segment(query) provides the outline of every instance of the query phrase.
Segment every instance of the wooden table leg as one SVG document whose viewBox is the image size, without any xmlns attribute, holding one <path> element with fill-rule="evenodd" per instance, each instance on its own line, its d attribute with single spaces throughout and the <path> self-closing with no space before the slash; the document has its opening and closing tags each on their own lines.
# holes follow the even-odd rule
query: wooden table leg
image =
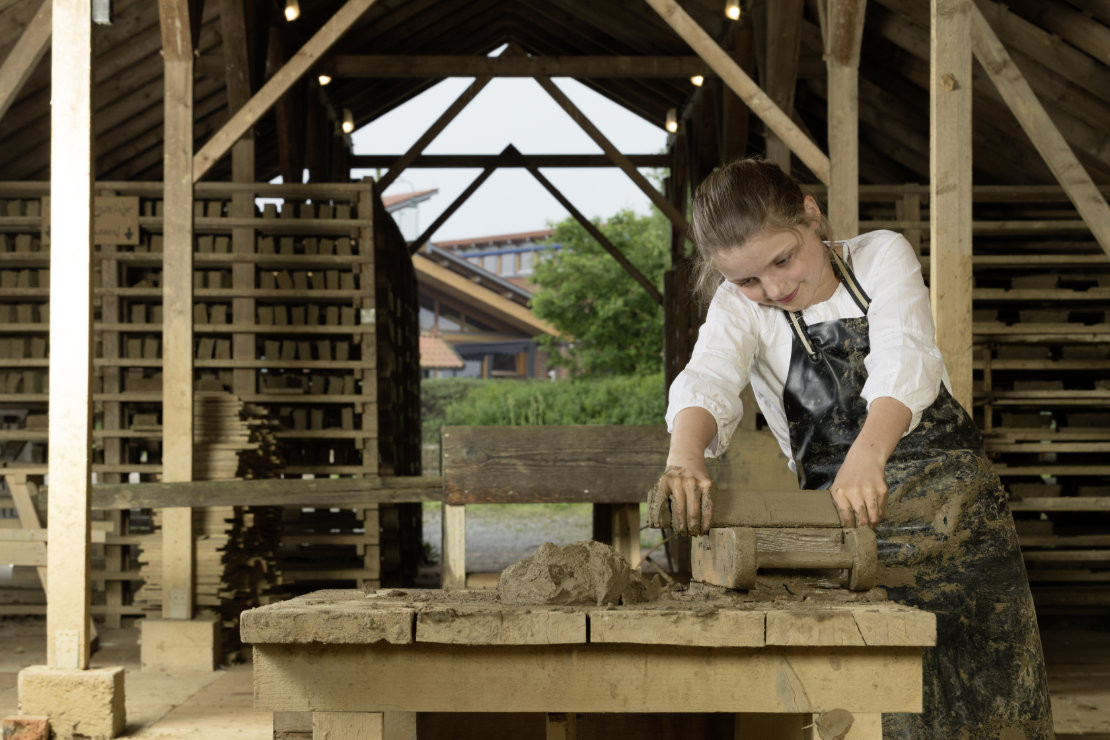
<svg viewBox="0 0 1110 740">
<path fill-rule="evenodd" d="M 415 740 L 417 736 L 416 713 L 412 712 L 314 712 L 312 716 L 312 740 Z"/>
<path fill-rule="evenodd" d="M 759 738 L 763 740 L 810 740 L 817 737 L 816 733 L 810 734 L 807 725 L 812 725 L 812 718 L 809 714 L 761 713 L 745 713 L 736 715 L 734 740 L 745 740 L 751 738 Z"/>
<path fill-rule="evenodd" d="M 612 528 L 612 545 L 633 567 L 637 566 L 641 560 L 639 504 L 616 504 L 611 506 Z"/>
<path fill-rule="evenodd" d="M 444 503 L 442 507 L 442 531 L 441 584 L 444 589 L 456 588 L 461 589 L 466 587 L 466 524 L 465 505 L 452 505 Z"/>
<path fill-rule="evenodd" d="M 577 735 L 576 730 L 576 715 L 573 713 L 548 713 L 546 719 L 546 740 L 576 740 Z"/>
</svg>

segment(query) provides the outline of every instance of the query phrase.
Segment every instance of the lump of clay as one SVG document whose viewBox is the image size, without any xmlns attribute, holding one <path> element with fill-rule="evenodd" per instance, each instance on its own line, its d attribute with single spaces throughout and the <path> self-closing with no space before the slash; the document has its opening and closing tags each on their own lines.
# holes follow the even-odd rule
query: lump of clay
<svg viewBox="0 0 1110 740">
<path fill-rule="evenodd" d="M 545 542 L 533 555 L 510 566 L 503 571 L 498 582 L 498 591 L 502 603 L 524 605 L 610 605 L 635 603 L 651 600 L 659 596 L 659 586 L 647 580 L 632 568 L 611 546 L 594 541 L 580 541 L 564 547 Z"/>
</svg>

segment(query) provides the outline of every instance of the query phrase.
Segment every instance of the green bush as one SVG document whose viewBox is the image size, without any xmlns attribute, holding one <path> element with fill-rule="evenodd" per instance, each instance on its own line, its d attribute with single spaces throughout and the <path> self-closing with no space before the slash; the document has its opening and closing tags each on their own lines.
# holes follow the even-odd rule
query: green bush
<svg viewBox="0 0 1110 740">
<path fill-rule="evenodd" d="M 422 443 L 427 444 L 435 444 L 439 442 L 446 407 L 464 398 L 473 390 L 491 382 L 502 382 L 470 378 L 440 378 L 436 379 L 422 379 L 421 384 L 421 403 Z"/>
<path fill-rule="evenodd" d="M 543 380 L 514 381 L 508 380 L 476 381 L 473 385 L 457 386 L 452 391 L 457 395 L 450 403 L 446 400 L 452 389 L 437 388 L 433 391 L 443 412 L 442 422 L 437 423 L 426 416 L 424 420 L 425 438 L 434 426 L 436 436 L 441 425 L 559 425 L 582 424 L 662 424 L 665 411 L 664 383 L 662 373 L 639 376 L 615 376 L 554 382 Z M 421 390 L 442 381 L 425 380 Z"/>
</svg>

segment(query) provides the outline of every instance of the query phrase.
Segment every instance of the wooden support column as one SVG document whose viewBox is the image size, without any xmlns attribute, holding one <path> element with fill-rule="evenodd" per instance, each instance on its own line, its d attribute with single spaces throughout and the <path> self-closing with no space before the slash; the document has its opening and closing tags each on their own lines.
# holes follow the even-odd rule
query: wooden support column
<svg viewBox="0 0 1110 740">
<path fill-rule="evenodd" d="M 734 94 L 724 93 L 722 97 L 722 124 L 720 162 L 725 163 L 747 155 L 750 121 L 750 111 L 744 101 Z M 735 34 L 731 54 L 734 62 L 749 75 L 755 66 L 754 30 L 752 24 L 743 19 Z"/>
<path fill-rule="evenodd" d="M 52 0 L 42 0 L 38 10 L 0 67 L 0 118 L 1 120 L 27 79 L 34 71 L 50 43 L 52 20 Z"/>
<path fill-rule="evenodd" d="M 844 239 L 855 236 L 859 229 L 859 109 L 858 86 L 860 47 L 867 0 L 829 0 L 828 29 L 826 52 L 828 79 L 828 133 L 830 164 L 829 203 L 828 207 L 832 239 Z"/>
<path fill-rule="evenodd" d="M 92 46 L 91 0 L 57 1 L 52 18 L 52 32 L 55 43 L 51 71 L 51 203 L 50 295 L 58 298 L 50 313 L 49 436 L 48 574 L 47 605 L 47 665 L 54 668 L 88 668 L 90 652 L 90 494 L 92 426 L 92 190 L 93 186 L 91 72 Z"/>
<path fill-rule="evenodd" d="M 778 107 L 788 115 L 792 114 L 797 77 L 804 0 L 779 0 L 766 5 L 766 92 Z M 777 134 L 769 130 L 765 134 L 766 158 L 778 165 L 787 173 L 791 172 L 790 149 Z"/>
<path fill-rule="evenodd" d="M 375 235 L 378 231 L 375 221 L 375 207 L 379 197 L 372 178 L 363 178 L 365 189 L 358 191 L 356 209 L 359 226 L 355 234 L 358 258 L 358 276 L 360 295 L 358 300 L 359 322 L 366 330 L 359 335 L 359 356 L 365 366 L 361 372 L 360 385 L 363 402 L 355 407 L 361 418 L 361 429 L 365 435 L 362 439 L 362 468 L 373 474 L 381 473 L 379 448 L 378 357 L 377 310 L 377 280 Z"/>
<path fill-rule="evenodd" d="M 943 354 L 951 381 L 954 398 L 970 412 L 972 405 L 972 125 L 971 106 L 972 86 L 970 20 L 972 0 L 932 0 L 930 106 L 930 291 L 938 347 Z"/>
<path fill-rule="evenodd" d="M 234 114 L 250 99 L 252 78 L 250 44 L 253 34 L 248 30 L 251 26 L 245 7 L 254 3 L 241 0 L 221 0 L 220 13 L 229 113 Z M 232 229 L 232 283 L 238 291 L 248 291 L 255 286 L 254 264 L 255 230 L 247 227 Z M 249 129 L 232 147 L 232 181 L 248 184 L 255 181 L 255 145 L 253 130 Z M 235 368 L 232 372 L 232 391 L 242 398 L 256 393 L 256 370 L 252 368 Z M 238 297 L 232 299 L 232 323 L 237 326 L 249 326 L 255 323 L 255 302 L 253 298 Z M 233 357 L 243 359 L 256 357 L 255 335 L 252 331 L 232 335 Z M 232 195 L 230 216 L 237 218 L 251 218 L 255 213 L 254 194 L 237 192 Z"/>
<path fill-rule="evenodd" d="M 179 0 L 159 0 L 165 68 L 163 332 L 163 480 L 171 482 L 192 480 L 193 454 L 193 124 L 193 55 L 188 4 Z M 192 513 L 190 508 L 163 509 L 163 595 L 162 617 L 172 619 L 189 619 L 193 616 L 194 584 Z"/>
<path fill-rule="evenodd" d="M 1110 256 L 1110 207 L 1061 134 L 979 9 L 973 5 L 970 9 L 971 45 L 975 55 L 988 74 L 1006 103 L 1072 202 L 1103 250 Z"/>
<path fill-rule="evenodd" d="M 302 80 L 298 79 L 290 84 L 274 104 L 276 124 L 276 132 L 279 168 L 284 184 L 299 184 L 303 182 L 303 172 L 305 164 L 305 88 Z M 271 26 L 268 47 L 268 69 L 281 70 L 289 60 L 286 39 L 289 30 L 284 26 Z"/>
<path fill-rule="evenodd" d="M 706 63 L 729 86 L 770 129 L 777 134 L 822 183 L 828 185 L 830 181 L 829 159 L 810 138 L 803 133 L 787 114 L 783 112 L 712 38 L 703 30 L 675 0 L 645 0 L 679 36 L 683 38 Z"/>
</svg>

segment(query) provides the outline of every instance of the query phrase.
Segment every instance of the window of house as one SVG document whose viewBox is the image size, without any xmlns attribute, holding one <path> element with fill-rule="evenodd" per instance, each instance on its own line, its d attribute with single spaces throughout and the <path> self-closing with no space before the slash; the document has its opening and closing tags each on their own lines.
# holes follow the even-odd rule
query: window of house
<svg viewBox="0 0 1110 740">
<path fill-rule="evenodd" d="M 419 324 L 421 331 L 427 331 L 432 330 L 436 327 L 435 305 L 434 300 L 430 298 L 421 297 L 419 303 Z"/>
<path fill-rule="evenodd" d="M 440 303 L 439 306 L 439 312 L 438 327 L 440 331 L 460 331 L 462 328 L 462 317 L 461 313 L 450 307 Z"/>
<path fill-rule="evenodd" d="M 482 258 L 482 266 L 485 270 L 496 274 L 498 270 L 498 255 L 487 255 Z"/>
</svg>

